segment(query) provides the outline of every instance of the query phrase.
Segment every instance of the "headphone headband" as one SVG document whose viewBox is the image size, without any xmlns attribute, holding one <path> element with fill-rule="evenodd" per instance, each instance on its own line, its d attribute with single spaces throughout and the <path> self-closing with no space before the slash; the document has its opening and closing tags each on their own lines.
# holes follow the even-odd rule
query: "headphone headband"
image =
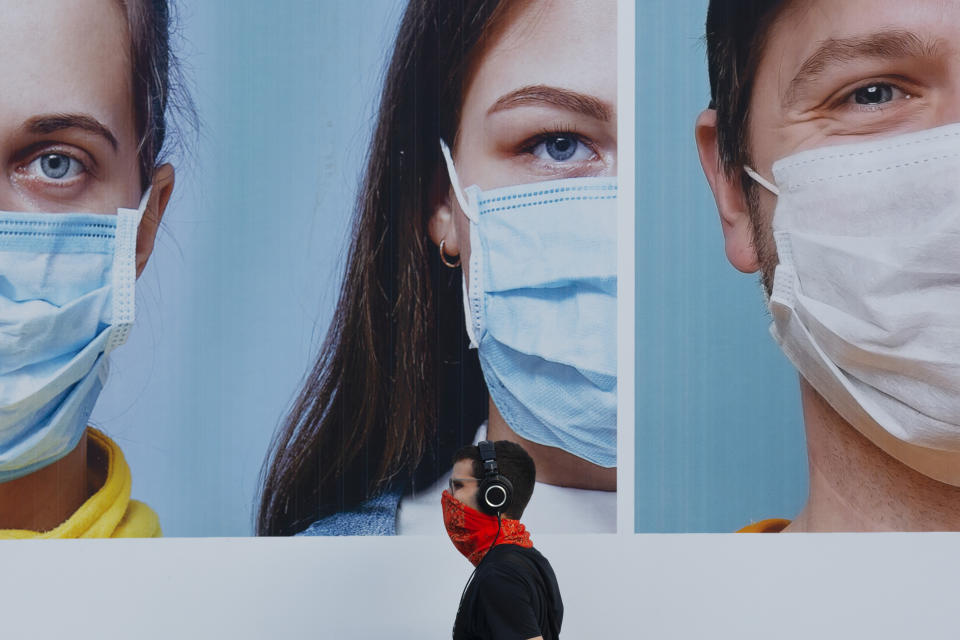
<svg viewBox="0 0 960 640">
<path fill-rule="evenodd" d="M 499 474 L 496 458 L 495 448 L 493 442 L 484 439 L 477 444 L 483 464 L 484 471 L 484 475 Z"/>
</svg>

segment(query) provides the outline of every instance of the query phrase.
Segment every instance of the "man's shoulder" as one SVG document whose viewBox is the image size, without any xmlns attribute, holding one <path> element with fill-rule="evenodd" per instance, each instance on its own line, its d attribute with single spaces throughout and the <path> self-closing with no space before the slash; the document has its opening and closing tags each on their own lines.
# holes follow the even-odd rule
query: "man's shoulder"
<svg viewBox="0 0 960 640">
<path fill-rule="evenodd" d="M 522 546 L 517 544 L 507 543 L 502 543 L 497 545 L 488 552 L 489 559 L 498 563 L 505 562 L 509 562 L 509 558 L 523 557 L 535 562 L 548 562 L 546 558 L 534 547 L 530 546 Z"/>
<path fill-rule="evenodd" d="M 489 552 L 476 571 L 475 581 L 495 580 L 502 577 L 521 577 L 529 579 L 546 574 L 552 577 L 553 571 L 548 560 L 538 551 L 532 547 L 524 547 L 512 544 L 502 544 L 496 546 Z"/>
</svg>

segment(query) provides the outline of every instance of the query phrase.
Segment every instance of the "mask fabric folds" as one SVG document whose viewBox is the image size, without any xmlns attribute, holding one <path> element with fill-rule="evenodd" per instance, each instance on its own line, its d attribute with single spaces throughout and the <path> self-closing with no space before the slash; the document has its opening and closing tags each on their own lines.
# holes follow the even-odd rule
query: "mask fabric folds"
<svg viewBox="0 0 960 640">
<path fill-rule="evenodd" d="M 520 521 L 502 517 L 499 524 L 496 516 L 485 514 L 474 509 L 459 501 L 445 490 L 442 495 L 441 499 L 445 529 L 454 545 L 474 566 L 478 565 L 494 543 L 499 544 L 513 544 L 528 548 L 532 547 L 530 536 L 525 527 Z"/>
<path fill-rule="evenodd" d="M 458 203 L 470 221 L 471 254 L 463 285 L 466 324 L 472 347 L 476 348 L 491 398 L 510 427 L 524 439 L 563 450 L 603 467 L 616 467 L 616 345 L 617 233 L 616 210 L 617 185 L 616 178 L 572 178 L 482 191 L 474 185 L 462 192 L 449 150 L 441 140 L 441 147 Z"/>
<path fill-rule="evenodd" d="M 134 320 L 134 294 L 137 229 L 149 196 L 147 192 L 137 210 L 119 209 L 117 215 L 0 212 L 0 482 L 15 479 L 58 460 L 78 444 L 106 377 L 106 355 L 125 341 Z"/>
<path fill-rule="evenodd" d="M 928 476 L 960 487 L 960 466 L 953 455 L 960 452 L 960 123 L 860 144 L 829 147 L 796 154 L 773 164 L 778 200 L 772 225 L 779 258 L 769 305 L 773 318 L 771 333 L 806 380 L 846 420 L 887 453 Z"/>
</svg>

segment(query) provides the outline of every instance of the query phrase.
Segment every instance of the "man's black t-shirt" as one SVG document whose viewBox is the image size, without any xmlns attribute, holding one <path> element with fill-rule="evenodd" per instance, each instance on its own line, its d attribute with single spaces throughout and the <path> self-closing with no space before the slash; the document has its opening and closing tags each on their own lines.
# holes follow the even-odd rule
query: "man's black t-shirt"
<svg viewBox="0 0 960 640">
<path fill-rule="evenodd" d="M 563 613 L 563 606 L 555 574 L 546 558 L 533 548 L 526 548 L 511 544 L 500 544 L 489 551 L 478 567 L 464 594 L 454 625 L 453 640 L 526 640 L 540 636 L 547 640 L 558 639 Z"/>
</svg>

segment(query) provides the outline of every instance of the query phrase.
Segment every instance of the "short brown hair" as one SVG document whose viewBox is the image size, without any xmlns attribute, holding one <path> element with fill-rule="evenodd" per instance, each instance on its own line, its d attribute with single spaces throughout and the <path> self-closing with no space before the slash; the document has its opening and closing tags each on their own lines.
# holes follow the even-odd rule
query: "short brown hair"
<svg viewBox="0 0 960 640">
<path fill-rule="evenodd" d="M 786 4 L 785 0 L 710 0 L 706 22 L 706 38 L 711 97 L 710 107 L 717 111 L 717 142 L 721 165 L 728 173 L 749 162 L 747 123 L 755 75 L 769 29 L 781 7 Z"/>
</svg>

